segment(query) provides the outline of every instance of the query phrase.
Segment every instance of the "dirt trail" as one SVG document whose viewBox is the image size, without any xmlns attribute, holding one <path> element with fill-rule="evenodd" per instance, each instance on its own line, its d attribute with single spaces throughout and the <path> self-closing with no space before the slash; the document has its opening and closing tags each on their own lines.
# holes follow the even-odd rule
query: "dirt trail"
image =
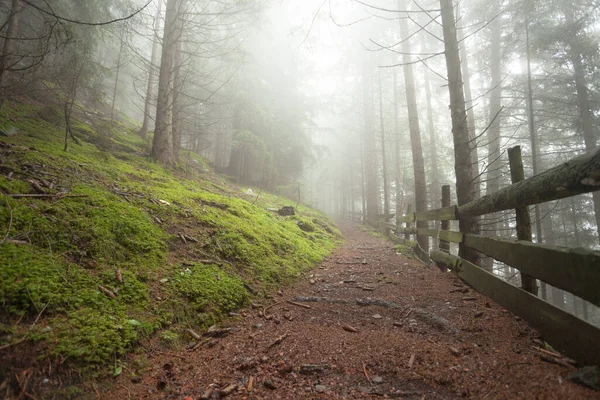
<svg viewBox="0 0 600 400">
<path fill-rule="evenodd" d="M 244 310 L 241 316 L 230 318 L 225 324 L 233 330 L 224 338 L 213 338 L 195 348 L 168 353 L 147 347 L 147 364 L 129 360 L 129 366 L 110 389 L 95 392 L 102 398 L 194 399 L 209 398 L 254 399 L 308 399 L 367 398 L 450 399 L 463 397 L 477 399 L 569 399 L 598 398 L 598 393 L 568 382 L 565 377 L 572 369 L 542 361 L 535 341 L 537 334 L 524 322 L 483 296 L 466 288 L 458 278 L 397 254 L 390 242 L 363 232 L 354 225 L 342 224 L 341 228 L 347 239 L 345 244 L 308 277 L 274 298 Z M 307 308 L 291 304 L 286 300 L 310 296 L 311 302 L 301 301 Z M 138 364 L 140 376 L 132 378 L 131 373 Z"/>
</svg>

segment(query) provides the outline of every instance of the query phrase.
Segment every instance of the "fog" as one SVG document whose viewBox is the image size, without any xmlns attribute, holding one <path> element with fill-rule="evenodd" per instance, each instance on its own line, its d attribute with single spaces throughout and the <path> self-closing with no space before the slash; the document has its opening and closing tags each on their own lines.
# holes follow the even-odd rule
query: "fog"
<svg viewBox="0 0 600 400">
<path fill-rule="evenodd" d="M 149 157 L 170 168 L 185 168 L 193 151 L 240 186 L 268 190 L 296 202 L 312 205 L 337 218 L 367 222 L 390 221 L 410 210 L 419 212 L 441 208 L 441 185 L 451 185 L 451 204 L 463 205 L 511 185 L 507 150 L 521 146 L 526 179 L 597 148 L 600 107 L 598 3 L 591 0 L 552 1 L 510 0 L 503 1 L 305 0 L 256 1 L 240 0 L 100 0 L 95 2 L 15 0 L 0 4 L 4 32 L 0 65 L 1 101 L 28 96 L 43 104 L 56 100 L 68 126 L 71 113 L 81 113 L 82 104 L 115 120 L 129 118 L 141 124 L 140 135 L 147 139 Z M 532 206 L 533 240 L 550 244 L 599 248 L 600 196 L 585 194 Z M 466 232 L 478 232 L 484 235 L 516 238 L 514 211 L 508 210 L 465 221 Z M 419 243 L 426 250 L 437 243 L 419 235 Z M 417 228 L 439 227 L 437 222 L 418 221 Z"/>
</svg>

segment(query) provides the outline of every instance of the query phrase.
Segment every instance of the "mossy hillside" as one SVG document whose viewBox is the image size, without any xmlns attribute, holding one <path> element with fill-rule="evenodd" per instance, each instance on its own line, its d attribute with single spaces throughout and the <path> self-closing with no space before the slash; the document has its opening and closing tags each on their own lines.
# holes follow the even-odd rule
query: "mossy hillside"
<svg viewBox="0 0 600 400">
<path fill-rule="evenodd" d="M 46 108 L 7 102 L 0 114 L 0 129 L 6 131 L 13 126 L 19 130 L 16 135 L 0 138 L 0 191 L 7 193 L 33 193 L 29 180 L 43 180 L 52 184 L 49 193 L 61 191 L 83 196 L 51 199 L 0 197 L 0 293 L 2 297 L 0 312 L 0 346 L 12 344 L 18 338 L 39 341 L 47 350 L 41 357 L 55 356 L 84 362 L 88 365 L 103 364 L 129 350 L 136 342 L 158 330 L 166 328 L 177 335 L 184 325 L 206 327 L 218 321 L 228 312 L 246 304 L 250 296 L 249 290 L 268 291 L 299 276 L 328 254 L 340 236 L 334 225 L 322 214 L 301 205 L 297 207 L 300 217 L 282 217 L 268 210 L 292 203 L 283 198 L 262 192 L 258 198 L 242 194 L 244 190 L 227 184 L 210 170 L 198 155 L 183 153 L 180 165 L 173 171 L 167 170 L 145 158 L 148 142 L 135 135 L 136 127 L 118 122 L 113 124 L 91 113 L 79 116 L 73 127 L 81 144 L 69 143 L 69 150 L 64 153 L 64 132 L 58 120 L 45 121 L 39 116 L 51 114 Z M 304 232 L 298 225 L 299 220 L 312 225 L 314 232 Z M 117 295 L 113 300 L 100 290 L 100 285 Z M 197 240 L 183 243 L 179 234 L 184 234 Z M 124 281 L 117 281 L 117 269 Z"/>
</svg>

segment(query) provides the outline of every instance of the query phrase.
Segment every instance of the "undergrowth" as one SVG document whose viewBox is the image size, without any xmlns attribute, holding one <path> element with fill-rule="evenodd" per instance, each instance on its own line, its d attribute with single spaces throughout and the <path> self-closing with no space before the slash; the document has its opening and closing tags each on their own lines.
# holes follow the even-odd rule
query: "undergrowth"
<svg viewBox="0 0 600 400">
<path fill-rule="evenodd" d="M 300 276 L 325 257 L 340 239 L 340 233 L 325 215 L 300 205 L 297 209 L 298 216 L 282 217 L 268 210 L 293 203 L 265 192 L 258 197 L 243 194 L 245 189 L 232 186 L 210 170 L 202 157 L 184 151 L 176 169 L 167 170 L 147 159 L 148 142 L 135 134 L 136 126 L 117 121 L 113 124 L 95 113 L 80 114 L 72 127 L 81 144 L 70 142 L 68 151 L 64 152 L 64 129 L 50 106 L 41 107 L 7 102 L 0 114 L 0 129 L 17 133 L 0 139 L 0 349 L 14 351 L 23 343 L 39 343 L 44 351 L 37 357 L 67 360 L 80 367 L 95 369 L 109 365 L 132 349 L 140 340 L 155 334 L 168 346 L 180 341 L 184 327 L 206 328 L 219 321 L 230 312 L 247 304 L 253 293 L 267 293 Z M 72 197 L 38 198 L 34 197 L 16 198 L 5 195 L 35 193 L 31 181 L 43 185 L 47 194 L 65 193 Z"/>
</svg>

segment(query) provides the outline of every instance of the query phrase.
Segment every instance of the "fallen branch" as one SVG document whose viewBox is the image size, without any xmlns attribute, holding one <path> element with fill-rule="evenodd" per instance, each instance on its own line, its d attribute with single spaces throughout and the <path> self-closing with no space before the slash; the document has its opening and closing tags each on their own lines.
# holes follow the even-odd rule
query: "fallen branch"
<svg viewBox="0 0 600 400">
<path fill-rule="evenodd" d="M 574 367 L 574 366 L 560 359 L 554 357 L 548 356 L 544 354 L 540 354 L 540 358 L 541 360 L 549 363 L 553 363 L 570 369 Z"/>
<path fill-rule="evenodd" d="M 89 195 L 85 194 L 5 194 L 5 196 L 16 198 L 58 198 L 56 199 L 65 198 L 72 198 L 89 197 Z"/>
<path fill-rule="evenodd" d="M 270 348 L 275 346 L 281 343 L 288 335 L 288 333 L 286 333 L 281 336 L 275 339 L 275 341 L 268 346 Z"/>
<path fill-rule="evenodd" d="M 550 351 L 540 348 L 533 346 L 532 347 L 533 349 L 551 357 L 554 357 L 567 363 L 575 365 L 576 361 L 570 359 L 562 355 L 562 354 Z"/>
<path fill-rule="evenodd" d="M 363 370 L 364 374 L 368 382 L 372 384 L 371 380 L 367 372 L 366 366 L 364 362 L 364 361 L 362 362 Z"/>
<path fill-rule="evenodd" d="M 187 331 L 194 339 L 199 340 L 201 339 L 201 336 L 191 329 L 186 329 L 186 333 Z"/>
<path fill-rule="evenodd" d="M 311 309 L 313 307 L 304 304 L 298 303 L 294 301 L 288 300 L 286 300 L 289 304 L 297 306 L 303 308 L 307 309 Z"/>
<path fill-rule="evenodd" d="M 271 315 L 267 316 L 267 310 L 277 305 L 282 303 L 282 301 L 278 301 L 280 302 L 276 302 L 268 306 L 263 309 L 263 316 L 265 319 L 269 319 L 273 317 Z"/>
<path fill-rule="evenodd" d="M 224 388 L 225 389 L 220 390 L 220 395 L 221 397 L 225 397 L 229 395 L 239 388 L 237 384 L 231 384 Z"/>
<path fill-rule="evenodd" d="M 205 332 L 204 332 L 202 336 L 207 337 L 213 337 L 211 338 L 218 337 L 222 337 L 227 335 L 232 332 L 233 328 L 217 328 L 213 325 Z"/>
<path fill-rule="evenodd" d="M 168 352 L 161 351 L 159 350 L 154 350 L 157 352 L 161 354 L 163 354 L 169 356 L 178 358 L 184 360 L 186 360 L 186 357 L 176 354 Z"/>
<path fill-rule="evenodd" d="M 457 334 L 458 330 L 452 327 L 447 319 L 420 308 L 414 309 L 415 317 L 428 324 L 441 331 L 446 331 Z"/>
<path fill-rule="evenodd" d="M 363 299 L 357 299 L 354 301 L 357 305 L 362 306 L 378 306 L 386 308 L 400 308 L 399 304 L 379 299 L 369 298 Z M 314 302 L 335 303 L 348 304 L 352 302 L 351 300 L 322 297 L 312 296 L 302 297 L 298 296 L 293 298 L 295 301 L 306 302 Z"/>
<path fill-rule="evenodd" d="M 329 298 L 325 297 L 309 296 L 301 297 L 303 296 L 296 296 L 295 298 L 294 296 L 294 301 L 303 302 L 314 302 L 335 303 L 339 303 L 346 304 L 350 302 L 349 300 L 341 299 Z"/>
<path fill-rule="evenodd" d="M 195 243 L 199 243 L 199 240 L 191 236 L 187 235 L 183 235 L 184 238 L 190 241 Z"/>
</svg>

